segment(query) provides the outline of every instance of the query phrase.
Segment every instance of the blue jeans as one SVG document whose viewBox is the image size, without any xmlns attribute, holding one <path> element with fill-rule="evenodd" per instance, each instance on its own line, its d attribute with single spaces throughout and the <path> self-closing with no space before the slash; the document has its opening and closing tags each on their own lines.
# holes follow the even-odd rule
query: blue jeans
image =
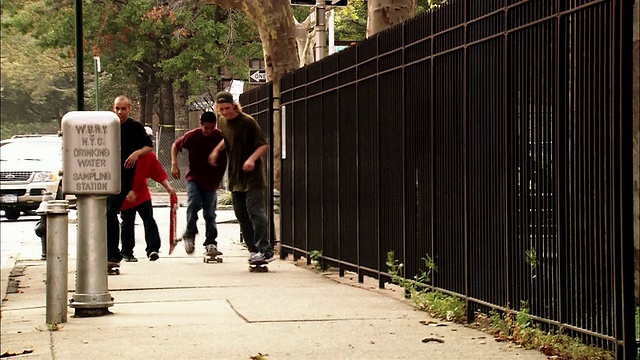
<svg viewBox="0 0 640 360">
<path fill-rule="evenodd" d="M 246 192 L 232 192 L 233 204 L 234 211 L 249 251 L 254 252 L 260 252 L 269 257 L 273 254 L 273 249 L 270 241 L 267 236 L 267 222 L 266 209 L 264 195 L 264 189 L 252 190 Z"/>
<path fill-rule="evenodd" d="M 203 210 L 203 215 L 205 222 L 205 240 L 203 244 L 205 246 L 210 244 L 217 245 L 216 239 L 218 234 L 216 223 L 216 218 L 217 196 L 216 190 L 205 189 L 200 187 L 194 182 L 188 180 L 187 185 L 187 193 L 188 197 L 187 204 L 187 222 L 183 237 L 195 237 L 198 232 L 197 225 L 198 215 L 198 211 Z"/>
</svg>

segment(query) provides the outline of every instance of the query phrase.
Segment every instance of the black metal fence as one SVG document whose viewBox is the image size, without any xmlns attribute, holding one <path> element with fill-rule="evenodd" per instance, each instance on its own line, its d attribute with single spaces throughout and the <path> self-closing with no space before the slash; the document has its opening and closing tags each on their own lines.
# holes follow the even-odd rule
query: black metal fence
<svg viewBox="0 0 640 360">
<path fill-rule="evenodd" d="M 281 237 L 283 256 L 291 252 L 297 257 L 319 249 L 326 264 L 364 276 L 378 277 L 381 286 L 390 279 L 385 259 L 390 250 L 404 266 L 404 276 L 410 279 L 426 268 L 421 258 L 431 256 L 439 270 L 432 275 L 431 287 L 466 299 L 469 318 L 478 309 L 517 309 L 525 302 L 536 320 L 628 359 L 636 357 L 634 306 L 632 198 L 631 30 L 633 1 L 603 0 L 451 0 L 444 6 L 377 35 L 353 47 L 282 77 L 281 98 L 284 131 L 281 176 Z"/>
</svg>

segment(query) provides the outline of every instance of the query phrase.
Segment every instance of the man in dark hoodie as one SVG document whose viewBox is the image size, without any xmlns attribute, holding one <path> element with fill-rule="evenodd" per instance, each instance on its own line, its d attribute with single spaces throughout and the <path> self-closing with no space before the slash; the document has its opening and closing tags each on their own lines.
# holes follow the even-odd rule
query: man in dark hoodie
<svg viewBox="0 0 640 360">
<path fill-rule="evenodd" d="M 124 202 L 127 197 L 136 197 L 132 190 L 136 163 L 139 157 L 149 153 L 153 150 L 152 145 L 152 140 L 147 134 L 143 124 L 136 120 L 129 118 L 132 107 L 131 101 L 127 96 L 121 95 L 114 99 L 113 111 L 119 117 L 120 121 L 121 173 L 121 192 L 116 195 L 111 195 L 107 197 L 107 212 L 106 216 L 107 228 L 107 258 L 110 266 L 120 263 L 123 258 L 119 250 L 120 227 L 118 219 L 118 215 Z"/>
</svg>

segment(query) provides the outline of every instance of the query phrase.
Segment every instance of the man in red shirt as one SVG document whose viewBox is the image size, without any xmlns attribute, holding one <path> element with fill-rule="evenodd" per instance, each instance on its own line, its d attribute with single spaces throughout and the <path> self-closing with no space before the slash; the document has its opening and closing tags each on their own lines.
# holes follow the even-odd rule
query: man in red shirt
<svg viewBox="0 0 640 360">
<path fill-rule="evenodd" d="M 197 213 L 202 209 L 205 225 L 205 239 L 203 243 L 207 255 L 214 256 L 223 254 L 217 249 L 217 239 L 218 234 L 216 223 L 217 190 L 226 169 L 226 154 L 221 158 L 225 159 L 214 165 L 209 164 L 208 156 L 223 138 L 221 133 L 216 126 L 216 115 L 212 112 L 204 112 L 200 117 L 200 127 L 189 131 L 173 143 L 171 150 L 171 174 L 176 179 L 180 179 L 180 170 L 178 166 L 178 153 L 184 149 L 188 149 L 188 167 L 186 175 L 187 185 L 187 225 L 182 237 L 184 242 L 185 250 L 188 254 L 194 253 L 195 245 L 195 237 L 198 232 L 196 224 L 198 217 Z"/>
<path fill-rule="evenodd" d="M 148 183 L 149 178 L 163 185 L 167 192 L 171 195 L 175 195 L 175 190 L 170 186 L 167 175 L 157 158 L 154 152 L 138 157 L 137 165 L 133 182 L 132 190 L 126 198 L 121 208 L 121 233 L 122 249 L 121 254 L 126 262 L 136 262 L 138 261 L 133 254 L 133 249 L 135 245 L 135 229 L 134 231 L 136 212 L 140 215 L 144 225 L 146 244 L 147 242 L 146 253 L 149 260 L 154 261 L 158 259 L 161 242 L 158 227 L 153 215 L 153 210 Z"/>
</svg>

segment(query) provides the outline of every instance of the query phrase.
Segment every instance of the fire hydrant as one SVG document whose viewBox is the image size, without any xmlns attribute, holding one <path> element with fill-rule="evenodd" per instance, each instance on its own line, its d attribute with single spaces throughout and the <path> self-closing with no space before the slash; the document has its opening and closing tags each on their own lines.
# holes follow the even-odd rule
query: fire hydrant
<svg viewBox="0 0 640 360">
<path fill-rule="evenodd" d="M 46 220 L 47 218 L 46 213 L 47 205 L 49 201 L 54 200 L 52 193 L 48 192 L 43 194 L 42 200 L 36 212 L 37 215 L 40 215 L 40 220 L 36 224 L 34 229 L 36 236 L 40 237 L 41 241 L 41 260 L 46 260 L 47 247 L 46 236 L 46 228 L 47 224 Z"/>
</svg>

